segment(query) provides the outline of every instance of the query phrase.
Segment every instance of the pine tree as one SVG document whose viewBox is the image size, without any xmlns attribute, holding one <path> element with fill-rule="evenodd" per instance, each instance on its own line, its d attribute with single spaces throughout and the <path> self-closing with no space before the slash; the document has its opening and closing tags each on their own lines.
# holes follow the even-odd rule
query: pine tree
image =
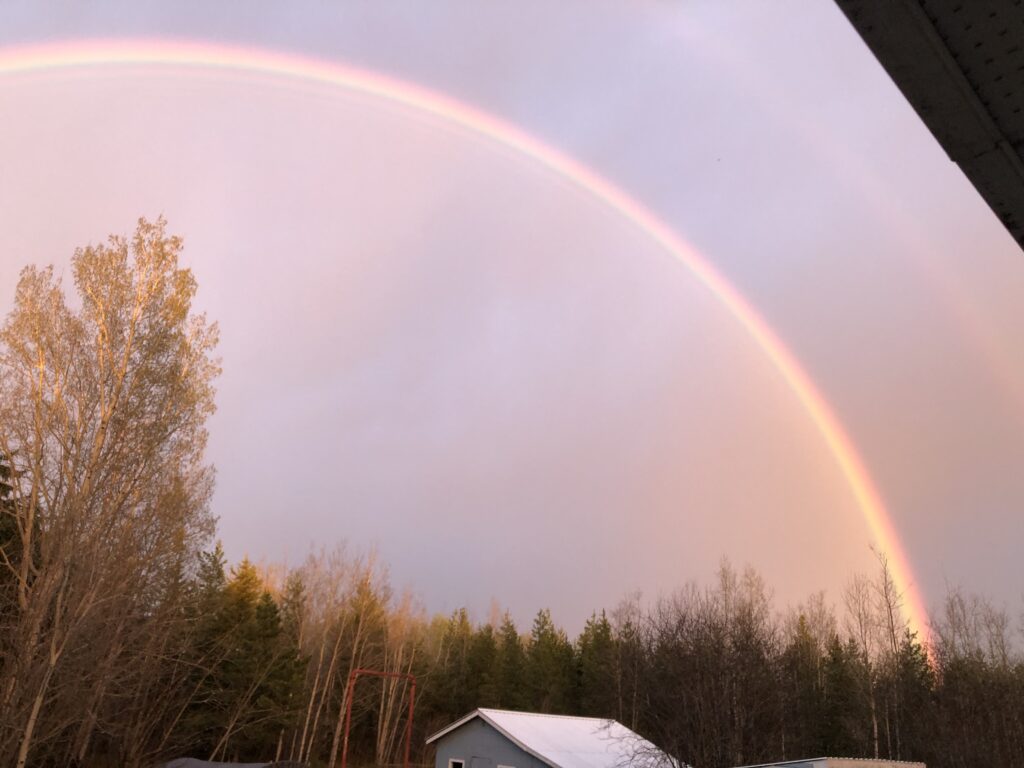
<svg viewBox="0 0 1024 768">
<path fill-rule="evenodd" d="M 584 715 L 614 719 L 617 715 L 617 703 L 615 673 L 617 651 L 611 625 L 603 609 L 600 614 L 593 614 L 588 620 L 577 641 L 577 655 L 579 702 L 579 712 Z"/>
<path fill-rule="evenodd" d="M 221 542 L 217 541 L 212 551 L 198 553 L 198 564 L 194 590 L 197 600 L 196 604 L 201 614 L 211 614 L 220 609 L 219 602 L 222 598 L 227 581 L 226 574 L 226 559 Z"/>
<path fill-rule="evenodd" d="M 222 625 L 227 630 L 230 647 L 223 664 L 222 693 L 227 717 L 225 727 L 210 756 L 215 757 L 220 746 L 220 755 L 256 759 L 272 756 L 279 731 L 291 722 L 290 704 L 293 692 L 300 683 L 302 667 L 295 644 L 283 633 L 280 612 L 271 594 L 266 590 L 254 565 L 246 558 L 233 571 L 225 590 Z"/>
<path fill-rule="evenodd" d="M 900 644 L 896 659 L 894 685 L 898 692 L 897 700 L 900 704 L 898 731 L 900 735 L 899 751 L 894 757 L 904 760 L 923 760 L 930 750 L 936 730 L 935 693 L 935 674 L 924 648 L 912 631 L 906 630 Z"/>
<path fill-rule="evenodd" d="M 819 718 L 824 702 L 823 678 L 822 669 L 823 663 L 817 641 L 810 633 L 805 615 L 800 615 L 794 635 L 783 652 L 781 660 L 782 674 L 783 716 L 781 724 L 785 734 L 786 757 L 796 757 L 823 754 Z"/>
<path fill-rule="evenodd" d="M 510 615 L 506 613 L 499 631 L 499 637 L 496 670 L 497 694 L 499 706 L 514 710 L 524 710 L 528 708 L 528 698 L 524 681 L 526 662 L 523 644 L 515 624 Z"/>
<path fill-rule="evenodd" d="M 231 653 L 233 643 L 225 609 L 227 580 L 225 558 L 222 545 L 218 540 L 213 550 L 199 553 L 195 578 L 191 586 L 187 613 L 193 624 L 194 639 L 189 650 L 189 664 L 192 670 L 188 685 L 193 694 L 178 729 L 182 734 L 182 741 L 192 742 L 197 754 L 208 755 L 216 743 L 220 724 L 226 719 L 227 697 L 224 665 Z"/>
<path fill-rule="evenodd" d="M 266 590 L 255 566 L 246 558 L 232 570 L 230 580 L 226 577 L 223 551 L 219 544 L 214 550 L 201 556 L 194 593 L 198 624 L 194 684 L 198 693 L 183 722 L 184 729 L 191 734 L 197 747 L 211 759 L 229 757 L 261 759 L 273 757 L 280 733 L 294 722 L 304 671 L 304 663 L 295 640 L 285 629 L 279 609 L 271 594 Z"/>
<path fill-rule="evenodd" d="M 844 645 L 836 635 L 830 642 L 824 662 L 824 683 L 821 731 L 823 754 L 839 757 L 853 757 L 862 756 L 870 741 L 867 725 L 870 721 L 870 715 L 865 705 L 864 672 L 860 650 L 853 640 Z"/>
<path fill-rule="evenodd" d="M 293 637 L 286 631 L 276 602 L 268 591 L 263 591 L 257 602 L 249 652 L 255 660 L 253 675 L 258 684 L 249 716 L 249 723 L 242 736 L 246 754 L 257 759 L 274 755 L 279 735 L 287 728 L 293 725 L 298 715 L 297 695 L 304 681 L 305 662 Z"/>
<path fill-rule="evenodd" d="M 564 632 L 555 626 L 547 609 L 542 609 L 536 616 L 526 654 L 526 676 L 531 706 L 540 712 L 566 714 L 576 712 L 575 666 L 573 649 Z"/>
<path fill-rule="evenodd" d="M 498 655 L 498 646 L 493 629 L 489 624 L 483 624 L 473 633 L 467 656 L 467 671 L 475 693 L 472 708 L 481 707 L 493 707 L 498 705 L 498 693 L 495 673 Z"/>
</svg>

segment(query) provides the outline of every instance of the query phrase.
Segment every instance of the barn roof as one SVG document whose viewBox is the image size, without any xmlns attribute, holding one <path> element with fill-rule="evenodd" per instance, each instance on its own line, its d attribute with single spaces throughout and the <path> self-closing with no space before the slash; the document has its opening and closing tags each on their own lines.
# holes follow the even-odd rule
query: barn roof
<svg viewBox="0 0 1024 768">
<path fill-rule="evenodd" d="M 684 768 L 680 762 L 666 755 L 651 743 L 616 721 L 606 719 L 540 714 L 481 708 L 476 710 L 429 737 L 427 743 L 432 743 L 476 718 L 481 719 L 522 749 L 552 768 Z"/>
<path fill-rule="evenodd" d="M 799 759 L 745 766 L 742 768 L 785 768 L 789 767 L 798 768 L 926 768 L 926 763 L 884 759 L 836 757 L 820 757 Z"/>
</svg>

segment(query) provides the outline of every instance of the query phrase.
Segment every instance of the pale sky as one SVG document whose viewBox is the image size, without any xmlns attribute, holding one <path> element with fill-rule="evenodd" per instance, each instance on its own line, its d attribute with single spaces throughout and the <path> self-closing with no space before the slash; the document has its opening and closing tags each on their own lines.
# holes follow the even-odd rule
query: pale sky
<svg viewBox="0 0 1024 768">
<path fill-rule="evenodd" d="M 380 550 L 397 587 L 411 586 L 431 612 L 467 604 L 483 619 L 493 597 L 524 623 L 542 605 L 573 630 L 592 611 L 636 589 L 651 597 L 712 575 L 721 556 L 759 569 L 776 588 L 780 607 L 823 587 L 835 603 L 851 572 L 870 568 L 869 533 L 847 484 L 810 420 L 765 356 L 716 299 L 639 230 L 527 158 L 378 99 L 341 90 L 213 72 L 139 68 L 0 75 L 0 311 L 9 308 L 17 272 L 27 262 L 66 264 L 75 246 L 131 230 L 137 217 L 165 214 L 200 282 L 199 305 L 221 324 L 224 369 L 209 452 L 219 474 L 214 506 L 228 555 L 298 563 L 310 548 L 339 541 Z M 803 364 L 848 430 L 890 510 L 928 604 L 938 603 L 948 582 L 983 592 L 1020 611 L 1019 549 L 1024 539 L 1024 255 L 926 130 L 831 1 L 470 2 L 430 3 L 0 3 L 0 48 L 63 39 L 166 37 L 284 51 L 366 69 L 420 85 L 494 114 L 590 166 L 656 212 L 721 271 L 763 315 Z"/>
</svg>

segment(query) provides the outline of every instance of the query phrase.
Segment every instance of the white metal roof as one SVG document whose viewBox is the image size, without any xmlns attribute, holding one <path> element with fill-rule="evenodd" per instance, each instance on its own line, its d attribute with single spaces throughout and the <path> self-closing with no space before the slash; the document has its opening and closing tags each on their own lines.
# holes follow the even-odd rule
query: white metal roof
<svg viewBox="0 0 1024 768">
<path fill-rule="evenodd" d="M 431 743 L 478 717 L 490 725 L 522 749 L 553 768 L 664 768 L 671 766 L 682 768 L 678 761 L 664 754 L 651 743 L 616 721 L 604 719 L 540 714 L 481 708 L 476 710 L 428 738 L 427 743 Z"/>
<path fill-rule="evenodd" d="M 926 768 L 925 763 L 884 759 L 833 757 L 818 757 L 746 766 L 742 768 L 785 768 L 790 765 L 799 768 Z"/>
</svg>

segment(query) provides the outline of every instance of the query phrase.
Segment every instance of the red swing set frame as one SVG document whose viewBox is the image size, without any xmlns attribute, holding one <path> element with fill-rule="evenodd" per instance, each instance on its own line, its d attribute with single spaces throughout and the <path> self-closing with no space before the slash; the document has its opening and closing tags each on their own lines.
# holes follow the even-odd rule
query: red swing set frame
<svg viewBox="0 0 1024 768">
<path fill-rule="evenodd" d="M 347 756 L 354 690 L 356 681 L 359 676 L 369 676 L 390 679 L 402 679 L 410 681 L 408 715 L 406 729 L 406 741 L 404 755 L 403 768 L 409 768 L 409 763 L 412 735 L 416 685 L 416 677 L 410 674 L 358 668 L 352 671 L 349 676 L 346 689 L 346 708 L 343 743 L 340 768 L 347 768 Z"/>
</svg>

